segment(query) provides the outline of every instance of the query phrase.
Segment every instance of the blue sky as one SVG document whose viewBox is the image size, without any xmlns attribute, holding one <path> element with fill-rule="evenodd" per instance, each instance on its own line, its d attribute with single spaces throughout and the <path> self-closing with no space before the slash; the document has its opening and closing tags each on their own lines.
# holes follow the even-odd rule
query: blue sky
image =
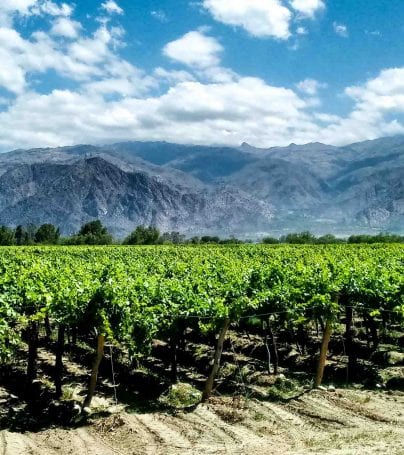
<svg viewBox="0 0 404 455">
<path fill-rule="evenodd" d="M 404 134 L 404 0 L 88 0 L 84 1 L 28 0 L 2 0 L 0 7 L 0 150 L 85 143 L 105 143 L 123 140 L 163 140 L 185 143 L 237 145 L 244 141 L 262 147 L 319 141 L 338 145 L 387 135 Z"/>
</svg>

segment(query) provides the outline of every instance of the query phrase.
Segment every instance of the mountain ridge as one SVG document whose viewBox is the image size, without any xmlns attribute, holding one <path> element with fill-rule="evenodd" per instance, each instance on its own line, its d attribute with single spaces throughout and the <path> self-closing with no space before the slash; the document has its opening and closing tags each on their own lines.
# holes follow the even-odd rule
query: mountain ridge
<svg viewBox="0 0 404 455">
<path fill-rule="evenodd" d="M 69 234 L 76 231 L 82 223 L 98 217 L 118 236 L 123 237 L 138 224 L 154 224 L 162 230 L 178 230 L 189 235 L 206 234 L 234 235 L 255 237 L 267 233 L 278 234 L 309 229 L 316 233 L 346 234 L 387 230 L 399 233 L 404 232 L 404 136 L 395 136 L 338 147 L 317 143 L 260 149 L 245 143 L 238 147 L 178 145 L 166 142 L 127 142 L 98 146 L 84 144 L 73 146 L 12 151 L 0 154 L 0 224 L 10 225 L 51 222 L 60 226 L 63 233 Z"/>
</svg>

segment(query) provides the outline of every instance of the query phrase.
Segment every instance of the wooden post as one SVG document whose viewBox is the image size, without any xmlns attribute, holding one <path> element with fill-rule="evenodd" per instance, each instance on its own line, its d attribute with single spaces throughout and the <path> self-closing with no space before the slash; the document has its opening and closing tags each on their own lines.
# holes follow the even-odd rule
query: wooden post
<svg viewBox="0 0 404 455">
<path fill-rule="evenodd" d="M 46 343 L 50 343 L 52 338 L 52 329 L 50 323 L 49 317 L 48 314 L 45 318 L 45 331 L 46 335 L 45 339 Z"/>
<path fill-rule="evenodd" d="M 265 321 L 262 321 L 262 325 L 264 338 L 264 344 L 266 349 L 267 355 L 267 366 L 268 374 L 271 374 L 271 355 L 268 343 L 268 333 L 266 329 L 266 325 Z"/>
<path fill-rule="evenodd" d="M 105 339 L 105 335 L 98 335 L 97 341 L 97 345 L 96 356 L 93 364 L 91 376 L 87 396 L 83 404 L 83 409 L 91 406 L 91 402 L 95 392 L 98 374 L 99 366 L 102 360 L 104 351 Z"/>
<path fill-rule="evenodd" d="M 204 390 L 202 396 L 202 403 L 208 400 L 212 392 L 214 381 L 217 375 L 220 365 L 220 361 L 223 349 L 224 340 L 228 329 L 230 325 L 230 319 L 226 318 L 222 327 L 218 340 L 216 348 L 214 357 L 214 361 L 211 372 L 206 382 Z"/>
<path fill-rule="evenodd" d="M 330 339 L 332 331 L 332 325 L 330 320 L 327 320 L 323 334 L 318 365 L 315 381 L 315 387 L 319 387 L 321 385 L 323 377 L 324 369 L 326 361 L 328 349 L 328 346 Z"/>
<path fill-rule="evenodd" d="M 271 348 L 273 360 L 274 371 L 274 375 L 278 375 L 278 369 L 279 359 L 276 340 L 275 336 L 270 323 L 269 317 L 267 321 L 268 325 L 268 331 L 271 342 Z"/>
<path fill-rule="evenodd" d="M 32 321 L 28 330 L 28 356 L 27 375 L 28 387 L 37 377 L 37 367 L 38 345 L 38 323 Z"/>
<path fill-rule="evenodd" d="M 354 346 L 353 331 L 353 307 L 349 306 L 349 302 L 346 302 L 345 316 L 346 322 L 345 338 L 346 354 L 348 357 L 347 378 L 347 382 L 352 380 L 354 377 L 356 362 L 356 351 Z"/>
<path fill-rule="evenodd" d="M 170 338 L 170 346 L 171 368 L 171 382 L 175 385 L 178 381 L 178 367 L 177 354 L 178 338 L 177 334 L 173 334 Z"/>
<path fill-rule="evenodd" d="M 56 399 L 60 399 L 62 395 L 62 389 L 63 367 L 63 357 L 65 337 L 65 324 L 59 324 L 58 331 L 58 335 L 56 351 L 55 370 L 55 391 Z"/>
</svg>

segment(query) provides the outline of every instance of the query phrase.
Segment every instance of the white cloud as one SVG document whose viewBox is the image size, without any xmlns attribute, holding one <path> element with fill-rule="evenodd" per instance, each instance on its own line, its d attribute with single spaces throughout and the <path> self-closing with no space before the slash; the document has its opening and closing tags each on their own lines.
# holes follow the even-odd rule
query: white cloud
<svg viewBox="0 0 404 455">
<path fill-rule="evenodd" d="M 291 34 L 289 28 L 292 17 L 292 13 L 278 0 L 203 0 L 203 7 L 208 10 L 217 21 L 230 25 L 243 27 L 248 32 L 252 35 L 258 37 L 271 37 L 284 40 L 289 38 Z"/>
<path fill-rule="evenodd" d="M 272 86 L 257 78 L 238 76 L 236 80 L 205 83 L 194 80 L 178 81 L 187 78 L 186 73 L 179 75 L 173 86 L 161 95 L 152 96 L 147 91 L 155 81 L 138 72 L 136 78 L 131 67 L 117 65 L 112 71 L 113 75 L 99 82 L 91 81 L 82 85 L 77 91 L 56 90 L 46 95 L 30 92 L 21 93 L 5 112 L 0 112 L 0 148 L 7 149 L 22 147 L 67 145 L 77 143 L 77 138 L 84 142 L 95 143 L 134 139 L 143 140 L 164 140 L 182 143 L 217 144 L 237 145 L 244 141 L 260 146 L 283 145 L 291 142 L 302 143 L 318 141 L 334 144 L 343 144 L 376 137 L 404 132 L 404 127 L 395 116 L 404 112 L 404 68 L 386 70 L 364 84 L 347 88 L 346 93 L 356 104 L 350 115 L 344 118 L 324 112 L 317 112 L 310 99 L 303 99 L 292 89 Z M 121 94 L 124 98 L 112 101 L 104 97 L 105 93 Z M 161 69 L 155 72 L 155 77 L 165 78 L 167 74 Z M 134 90 L 139 82 L 144 86 L 145 93 Z"/>
<path fill-rule="evenodd" d="M 35 5 L 37 2 L 37 0 L 2 0 L 0 4 L 0 11 L 8 13 L 12 13 L 17 12 L 21 14 L 28 14 L 31 7 Z"/>
<path fill-rule="evenodd" d="M 361 110 L 377 112 L 387 112 L 391 111 L 398 112 L 404 112 L 404 68 L 395 68 L 382 71 L 377 77 L 368 81 L 365 85 L 349 87 L 344 92 L 356 101 L 357 105 Z"/>
<path fill-rule="evenodd" d="M 151 16 L 157 20 L 162 23 L 166 23 L 168 22 L 168 18 L 166 14 L 163 10 L 154 10 L 150 12 Z"/>
<path fill-rule="evenodd" d="M 5 113 L 0 113 L 2 128 L 0 139 L 3 148 L 19 146 L 23 147 L 43 145 L 75 144 L 78 137 L 85 142 L 97 142 L 126 139 L 155 140 L 166 140 L 178 142 L 238 144 L 247 139 L 256 144 L 263 145 L 279 141 L 284 142 L 292 137 L 297 140 L 300 136 L 294 134 L 292 128 L 299 125 L 302 131 L 310 125 L 304 111 L 306 104 L 292 90 L 270 86 L 258 78 L 242 78 L 235 82 L 205 84 L 198 82 L 182 82 L 171 88 L 163 96 L 140 98 L 130 97 L 117 101 L 107 101 L 97 93 L 64 91 L 56 90 L 47 95 L 31 93 L 22 94 Z"/>
<path fill-rule="evenodd" d="M 18 66 L 13 57 L 10 53 L 0 48 L 0 87 L 4 87 L 11 92 L 18 94 L 23 92 L 26 86 L 25 75 L 24 71 Z"/>
<path fill-rule="evenodd" d="M 181 71 L 173 70 L 168 70 L 164 68 L 158 67 L 153 72 L 154 76 L 160 80 L 164 81 L 170 84 L 176 84 L 180 82 L 193 81 L 195 80 L 195 77 L 187 71 L 179 70 Z"/>
<path fill-rule="evenodd" d="M 192 67 L 201 68 L 206 68 L 216 66 L 221 62 L 219 56 L 223 49 L 223 48 L 219 42 L 214 38 L 206 35 L 199 31 L 190 31 L 180 38 L 167 44 L 163 50 L 164 55 L 176 61 Z"/>
<path fill-rule="evenodd" d="M 0 27 L 0 86 L 10 91 L 10 100 L 5 103 L 0 99 L 0 149 L 5 150 L 19 147 L 52 146 L 82 142 L 95 143 L 134 139 L 143 140 L 165 140 L 184 143 L 217 144 L 237 145 L 244 141 L 259 146 L 283 145 L 292 142 L 301 143 L 319 141 L 335 144 L 342 144 L 404 131 L 404 126 L 400 121 L 404 113 L 404 68 L 387 69 L 374 78 L 346 89 L 344 94 L 351 99 L 354 106 L 346 118 L 320 111 L 321 99 L 319 90 L 327 86 L 313 79 L 305 79 L 292 88 L 273 86 L 258 78 L 242 76 L 221 65 L 220 57 L 224 47 L 205 28 L 188 33 L 165 47 L 164 52 L 170 59 L 188 66 L 185 70 L 158 68 L 147 74 L 121 57 L 118 50 L 123 43 L 123 29 L 109 26 L 109 20 L 103 22 L 91 36 L 82 29 L 79 34 L 69 33 L 66 22 L 72 22 L 78 33 L 80 24 L 70 19 L 69 15 L 46 13 L 49 21 L 53 21 L 53 35 L 40 31 L 24 36 L 12 28 L 12 23 Z M 71 86 L 74 80 L 76 88 L 68 90 L 54 90 L 44 94 L 35 92 L 35 83 L 47 70 L 53 70 Z M 28 14 L 34 10 L 19 3 L 20 14 Z M 55 27 L 64 23 L 65 28 L 61 27 L 58 33 Z"/>
<path fill-rule="evenodd" d="M 296 29 L 296 33 L 299 35 L 305 35 L 309 32 L 308 31 L 305 27 L 301 26 L 300 26 Z"/>
<path fill-rule="evenodd" d="M 370 30 L 365 30 L 365 34 L 368 35 L 379 37 L 383 36 L 382 35 L 382 33 L 378 30 L 374 30 L 368 31 Z"/>
<path fill-rule="evenodd" d="M 376 77 L 367 81 L 365 84 L 346 88 L 344 93 L 355 101 L 355 105 L 352 111 L 347 117 L 337 120 L 333 118 L 328 126 L 319 132 L 323 140 L 335 143 L 346 143 L 375 138 L 395 134 L 404 134 L 404 124 L 400 122 L 398 116 L 404 114 L 404 68 L 385 69 Z"/>
<path fill-rule="evenodd" d="M 299 12 L 303 17 L 313 18 L 317 12 L 325 8 L 325 4 L 324 4 L 323 0 L 292 0 L 291 3 L 292 8 Z"/>
<path fill-rule="evenodd" d="M 103 3 L 102 2 L 101 8 L 103 8 L 107 12 L 110 14 L 118 14 L 120 15 L 124 13 L 123 9 L 113 0 L 108 0 Z"/>
<path fill-rule="evenodd" d="M 80 23 L 64 17 L 61 17 L 56 20 L 53 25 L 51 31 L 53 35 L 61 36 L 72 39 L 77 38 L 82 27 Z"/>
<path fill-rule="evenodd" d="M 330 124 L 333 123 L 339 122 L 341 119 L 339 116 L 330 114 L 322 113 L 315 113 L 314 116 L 314 118 L 322 122 Z"/>
<path fill-rule="evenodd" d="M 342 24 L 339 24 L 335 22 L 334 21 L 333 26 L 334 32 L 338 35 L 342 37 L 347 38 L 349 35 L 348 29 L 346 25 Z"/>
<path fill-rule="evenodd" d="M 51 15 L 52 16 L 64 16 L 66 17 L 71 15 L 73 11 L 73 7 L 65 3 L 62 3 L 59 7 L 59 5 L 49 0 L 46 0 L 41 3 L 40 3 L 38 7 L 40 12 Z"/>
<path fill-rule="evenodd" d="M 0 26 L 7 27 L 12 27 L 13 19 L 16 14 L 25 16 L 40 15 L 62 16 L 67 17 L 71 15 L 74 8 L 66 3 L 59 5 L 50 0 L 1 0 L 0 5 Z"/>
<path fill-rule="evenodd" d="M 296 86 L 298 90 L 308 95 L 313 96 L 317 95 L 319 90 L 325 88 L 327 88 L 327 84 L 319 82 L 319 81 L 312 79 L 309 78 L 299 82 Z"/>
<path fill-rule="evenodd" d="M 25 39 L 13 29 L 0 26 L 0 86 L 13 93 L 20 94 L 31 88 L 27 81 L 30 76 L 52 70 L 66 79 L 88 84 L 92 82 L 94 86 L 86 85 L 90 90 L 104 93 L 109 90 L 115 93 L 119 92 L 124 95 L 143 93 L 146 88 L 151 87 L 153 78 L 145 75 L 132 65 L 116 55 L 115 48 L 119 46 L 122 35 L 121 29 L 114 27 L 108 28 L 104 25 L 100 26 L 92 36 L 73 37 L 69 25 L 63 22 L 68 18 L 58 18 L 52 30 L 54 37 L 42 32 L 34 32 L 29 39 Z M 58 36 L 62 35 L 73 39 L 67 43 Z M 123 84 L 121 90 L 116 90 L 118 78 Z M 77 31 L 81 24 L 73 22 L 72 27 Z M 126 84 L 130 84 L 134 87 L 129 90 Z"/>
</svg>

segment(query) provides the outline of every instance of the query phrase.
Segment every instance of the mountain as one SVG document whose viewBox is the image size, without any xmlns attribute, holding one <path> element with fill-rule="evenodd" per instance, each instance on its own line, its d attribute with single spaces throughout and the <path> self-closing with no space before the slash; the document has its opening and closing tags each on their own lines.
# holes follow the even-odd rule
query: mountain
<svg viewBox="0 0 404 455">
<path fill-rule="evenodd" d="M 0 154 L 0 224 L 10 225 L 51 222 L 59 226 L 66 235 L 76 232 L 82 223 L 95 218 L 101 219 L 115 235 L 122 237 L 139 224 L 156 224 L 162 231 L 178 230 L 189 235 L 198 234 L 234 235 L 255 237 L 267 233 L 277 235 L 292 231 L 310 230 L 316 233 L 332 232 L 338 234 L 387 230 L 404 233 L 404 135 L 337 147 L 316 143 L 259 149 L 245 143 L 236 148 L 177 145 L 163 142 L 128 142 L 101 146 L 83 145 L 67 147 L 21 150 Z"/>
<path fill-rule="evenodd" d="M 80 159 L 72 162 L 64 162 L 65 157 L 61 156 L 61 162 L 53 162 L 22 164 L 13 165 L 0 176 L 0 222 L 7 225 L 52 223 L 59 226 L 66 235 L 76 232 L 81 225 L 90 219 L 99 219 L 118 236 L 123 236 L 132 230 L 136 225 L 157 225 L 163 230 L 177 230 L 191 234 L 196 231 L 221 233 L 230 232 L 229 228 L 236 226 L 240 233 L 249 229 L 252 217 L 259 227 L 265 228 L 270 221 L 272 214 L 269 206 L 240 191 L 225 189 L 184 188 L 181 184 L 176 185 L 170 184 L 144 172 L 126 171 L 98 156 Z"/>
</svg>

